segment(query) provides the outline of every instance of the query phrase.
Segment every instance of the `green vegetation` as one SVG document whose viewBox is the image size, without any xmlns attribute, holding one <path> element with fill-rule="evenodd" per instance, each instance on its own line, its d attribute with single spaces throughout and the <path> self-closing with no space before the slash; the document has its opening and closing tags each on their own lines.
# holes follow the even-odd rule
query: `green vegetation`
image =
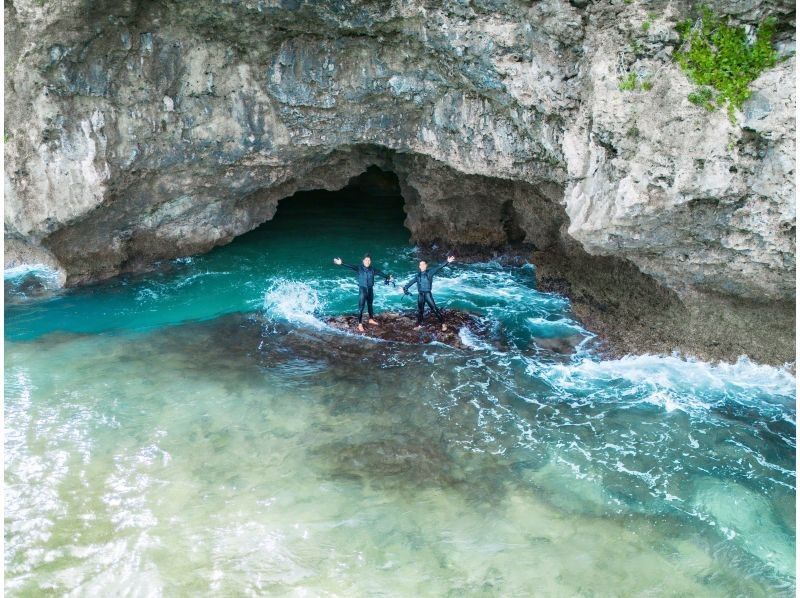
<svg viewBox="0 0 800 598">
<path fill-rule="evenodd" d="M 648 33 L 649 30 L 652 25 L 652 20 L 649 18 L 643 22 L 642 25 L 642 29 L 644 33 Z"/>
<path fill-rule="evenodd" d="M 622 91 L 632 91 L 636 89 L 637 83 L 637 75 L 634 73 L 629 73 L 628 77 L 620 81 L 619 88 Z"/>
<path fill-rule="evenodd" d="M 681 36 L 682 46 L 676 53 L 676 59 L 691 81 L 702 87 L 688 96 L 690 101 L 711 111 L 726 105 L 731 122 L 735 122 L 734 109 L 740 109 L 743 103 L 750 95 L 749 85 L 766 69 L 774 65 L 778 58 L 772 44 L 775 31 L 775 19 L 771 16 L 761 22 L 756 29 L 755 40 L 750 43 L 745 26 L 730 25 L 727 20 L 714 15 L 709 8 L 703 7 L 698 22 L 694 25 L 689 19 L 680 23 L 675 27 Z"/>
<path fill-rule="evenodd" d="M 636 72 L 631 72 L 624 78 L 620 78 L 619 89 L 622 91 L 638 91 L 636 90 L 650 91 L 653 87 L 653 82 L 649 75 L 640 80 Z"/>
<path fill-rule="evenodd" d="M 697 91 L 691 92 L 688 96 L 689 101 L 694 104 L 705 108 L 709 111 L 715 110 L 715 107 L 713 103 L 714 95 L 713 90 L 708 87 L 700 87 Z"/>
</svg>

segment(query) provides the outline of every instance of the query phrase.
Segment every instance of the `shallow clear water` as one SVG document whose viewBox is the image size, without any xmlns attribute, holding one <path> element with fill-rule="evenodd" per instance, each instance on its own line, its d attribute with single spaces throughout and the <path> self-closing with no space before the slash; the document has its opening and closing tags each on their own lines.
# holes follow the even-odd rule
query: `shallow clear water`
<svg viewBox="0 0 800 598">
<path fill-rule="evenodd" d="M 463 337 L 470 349 L 369 341 L 326 328 L 319 316 L 353 310 L 355 283 L 349 271 L 330 264 L 336 254 L 351 262 L 371 250 L 376 265 L 404 279 L 415 267 L 399 199 L 360 201 L 344 193 L 285 199 L 272 223 L 206 255 L 167 264 L 155 274 L 120 279 L 63 294 L 27 298 L 17 277 L 6 281 L 5 400 L 5 589 L 11 596 L 74 592 L 78 595 L 258 595 L 269 593 L 421 595 L 793 595 L 795 587 L 795 379 L 788 371 L 749 363 L 715 365 L 650 355 L 603 362 L 593 354 L 592 338 L 571 316 L 567 300 L 535 291 L 533 269 L 483 264 L 446 268 L 433 286 L 439 304 L 479 313 L 490 331 L 488 338 Z M 411 309 L 394 287 L 377 286 L 377 309 Z"/>
</svg>

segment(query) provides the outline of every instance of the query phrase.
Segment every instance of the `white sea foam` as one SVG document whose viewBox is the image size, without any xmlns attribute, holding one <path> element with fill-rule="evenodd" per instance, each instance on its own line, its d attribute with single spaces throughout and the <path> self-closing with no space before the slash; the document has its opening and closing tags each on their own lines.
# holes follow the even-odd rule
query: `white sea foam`
<svg viewBox="0 0 800 598">
<path fill-rule="evenodd" d="M 460 340 L 465 346 L 477 351 L 489 351 L 494 353 L 498 353 L 496 349 L 489 343 L 483 340 L 477 336 L 466 327 L 462 327 L 459 331 L 458 335 Z"/>
<path fill-rule="evenodd" d="M 451 276 L 441 275 L 436 278 L 434 285 L 434 289 L 445 293 L 453 291 L 460 296 L 464 295 L 483 298 L 490 298 L 495 301 L 521 301 L 527 297 L 532 297 L 538 294 L 535 290 L 519 285 L 514 279 L 510 279 L 507 273 L 489 270 L 474 269 L 476 270 L 462 270 Z"/>
<path fill-rule="evenodd" d="M 568 318 L 560 318 L 556 320 L 550 320 L 545 317 L 529 317 L 525 319 L 529 327 L 535 335 L 544 338 L 559 337 L 584 334 L 587 332 L 575 321 Z"/>
<path fill-rule="evenodd" d="M 787 366 L 777 367 L 757 364 L 742 356 L 734 363 L 709 363 L 694 359 L 684 359 L 678 356 L 639 355 L 601 361 L 587 357 L 569 364 L 555 364 L 545 368 L 529 366 L 529 373 L 545 378 L 555 389 L 567 392 L 585 392 L 609 387 L 609 398 L 629 394 L 619 384 L 627 385 L 633 396 L 644 397 L 645 402 L 661 406 L 667 411 L 705 409 L 720 399 L 731 399 L 741 403 L 757 400 L 779 401 L 783 398 L 794 400 L 796 388 L 796 379 Z"/>
<path fill-rule="evenodd" d="M 727 384 L 743 388 L 755 388 L 769 393 L 788 396 L 794 393 L 796 381 L 788 366 L 778 367 L 756 364 L 743 355 L 734 363 L 711 363 L 693 359 L 685 359 L 676 355 L 662 356 L 645 354 L 636 356 L 627 356 L 620 359 L 600 361 L 585 359 L 576 364 L 553 366 L 552 370 L 565 381 L 585 379 L 607 379 L 623 378 L 632 382 L 645 382 L 680 388 L 690 387 L 711 388 L 724 388 Z"/>
<path fill-rule="evenodd" d="M 44 264 L 25 264 L 4 269 L 4 280 L 9 281 L 13 281 L 20 280 L 28 276 L 34 276 L 48 282 L 57 283 L 59 279 L 59 273 L 52 268 Z"/>
<path fill-rule="evenodd" d="M 265 293 L 263 306 L 266 312 L 271 316 L 297 323 L 320 327 L 325 326 L 316 316 L 324 308 L 325 303 L 311 286 L 302 282 L 284 279 L 279 279 L 272 283 Z"/>
</svg>

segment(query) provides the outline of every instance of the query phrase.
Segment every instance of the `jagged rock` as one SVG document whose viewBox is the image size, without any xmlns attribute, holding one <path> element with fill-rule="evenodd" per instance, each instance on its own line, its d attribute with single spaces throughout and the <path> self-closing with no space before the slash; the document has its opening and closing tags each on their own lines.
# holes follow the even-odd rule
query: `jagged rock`
<svg viewBox="0 0 800 598">
<path fill-rule="evenodd" d="M 334 328 L 385 340 L 412 343 L 423 343 L 438 342 L 460 348 L 466 348 L 459 335 L 463 327 L 476 335 L 485 336 L 484 327 L 478 319 L 469 313 L 449 309 L 442 310 L 447 330 L 441 330 L 441 326 L 435 316 L 427 315 L 421 330 L 415 330 L 417 316 L 413 313 L 406 313 L 386 312 L 376 315 L 377 326 L 367 324 L 365 316 L 363 333 L 357 330 L 358 321 L 356 316 L 350 315 L 333 316 L 326 319 L 326 323 Z"/>
<path fill-rule="evenodd" d="M 657 0 L 649 3 L 540 1 L 535 3 L 390 1 L 343 4 L 336 2 L 107 2 L 15 0 L 5 4 L 6 62 L 5 235 L 50 255 L 70 285 L 147 267 L 152 261 L 206 251 L 273 218 L 279 200 L 301 189 L 340 189 L 373 164 L 398 176 L 413 241 L 492 246 L 521 242 L 568 257 L 567 266 L 599 255 L 633 265 L 631 301 L 654 281 L 688 303 L 712 295 L 715 309 L 729 310 L 735 302 L 774 303 L 789 318 L 795 297 L 795 169 L 794 2 L 755 0 L 714 7 L 749 25 L 772 13 L 780 18 L 777 46 L 786 58 L 753 83 L 754 94 L 733 125 L 722 110 L 709 113 L 686 100 L 693 86 L 673 62 L 676 22 L 688 16 L 689 4 Z M 652 77 L 653 90 L 620 91 L 620 77 L 630 72 Z M 745 348 L 759 333 L 755 320 L 739 336 Z M 11 260 L 25 259 L 11 248 Z"/>
</svg>

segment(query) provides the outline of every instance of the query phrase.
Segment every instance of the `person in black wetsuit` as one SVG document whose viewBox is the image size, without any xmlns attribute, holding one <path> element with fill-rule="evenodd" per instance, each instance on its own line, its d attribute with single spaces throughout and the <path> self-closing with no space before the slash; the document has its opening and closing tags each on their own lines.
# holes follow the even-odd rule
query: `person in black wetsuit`
<svg viewBox="0 0 800 598">
<path fill-rule="evenodd" d="M 417 324 L 415 329 L 420 329 L 422 325 L 425 304 L 427 303 L 431 311 L 435 314 L 442 326 L 442 330 L 446 332 L 447 328 L 441 312 L 436 305 L 432 295 L 432 282 L 434 275 L 447 265 L 451 263 L 456 259 L 452 256 L 448 256 L 447 261 L 429 270 L 427 264 L 424 260 L 419 262 L 419 271 L 415 275 L 407 284 L 402 287 L 402 291 L 407 295 L 409 288 L 416 284 L 418 289 L 418 303 Z"/>
<path fill-rule="evenodd" d="M 374 294 L 373 290 L 375 275 L 379 275 L 385 278 L 388 284 L 394 278 L 371 266 L 371 256 L 367 253 L 364 257 L 360 266 L 343 264 L 341 259 L 337 257 L 333 260 L 336 265 L 341 265 L 357 272 L 357 276 L 359 289 L 359 301 L 358 330 L 362 332 L 364 331 L 362 320 L 365 304 L 367 308 L 369 316 L 368 323 L 372 325 L 379 325 L 374 319 L 373 306 L 373 300 Z"/>
</svg>

